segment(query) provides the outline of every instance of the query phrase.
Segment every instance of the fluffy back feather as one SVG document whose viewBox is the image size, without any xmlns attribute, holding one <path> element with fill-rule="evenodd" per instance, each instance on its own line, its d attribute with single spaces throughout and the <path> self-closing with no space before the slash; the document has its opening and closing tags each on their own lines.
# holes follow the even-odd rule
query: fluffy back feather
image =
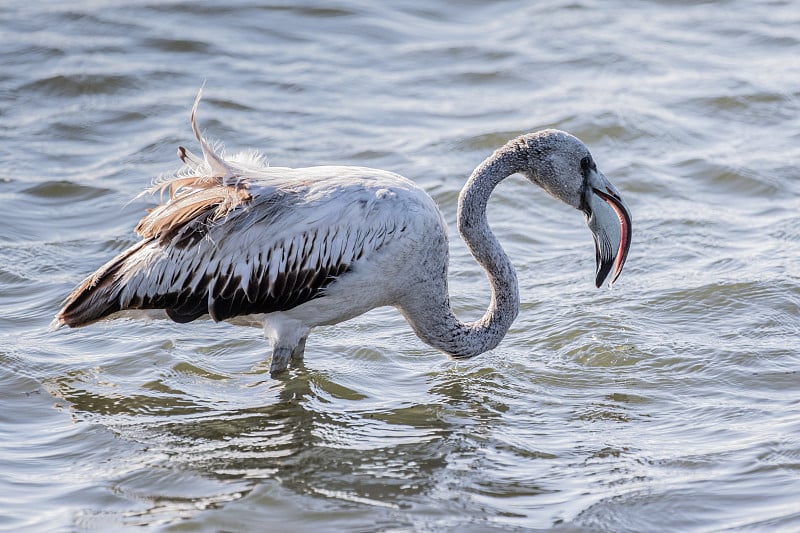
<svg viewBox="0 0 800 533">
<path fill-rule="evenodd" d="M 139 261 L 142 251 L 154 241 L 163 244 L 169 242 L 178 248 L 190 245 L 205 236 L 209 227 L 252 199 L 248 191 L 249 185 L 239 165 L 225 161 L 203 137 L 197 124 L 196 115 L 202 92 L 202 88 L 198 93 L 191 112 L 191 125 L 203 152 L 202 160 L 183 147 L 178 148 L 178 156 L 186 165 L 171 178 L 157 182 L 141 194 L 168 194 L 167 201 L 149 211 L 137 224 L 135 231 L 143 240 L 121 253 L 84 280 L 66 299 L 52 326 L 57 327 L 64 325 L 75 327 L 87 325 L 121 310 L 119 279 L 132 262 Z M 254 154 L 247 154 L 238 158 L 252 165 L 263 165 L 263 158 Z"/>
</svg>

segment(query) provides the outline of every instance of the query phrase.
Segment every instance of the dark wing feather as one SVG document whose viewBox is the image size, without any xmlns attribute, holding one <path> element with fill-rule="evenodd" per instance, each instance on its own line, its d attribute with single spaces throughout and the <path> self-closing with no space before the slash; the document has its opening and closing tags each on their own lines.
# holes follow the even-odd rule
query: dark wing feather
<svg viewBox="0 0 800 533">
<path fill-rule="evenodd" d="M 306 229 L 300 232 L 287 232 L 285 237 L 270 236 L 273 221 L 293 205 L 290 198 L 279 201 L 261 201 L 257 213 L 248 202 L 237 203 L 220 217 L 219 195 L 205 195 L 209 200 L 205 209 L 198 209 L 194 199 L 185 206 L 178 205 L 168 210 L 161 206 L 142 221 L 137 228 L 145 239 L 119 255 L 85 281 L 70 295 L 58 317 L 59 323 L 80 327 L 119 311 L 131 309 L 164 309 L 171 319 L 179 323 L 189 322 L 207 314 L 217 322 L 242 315 L 284 311 L 324 295 L 324 288 L 350 269 L 353 262 L 364 255 L 365 249 L 379 247 L 389 236 L 385 228 L 355 230 L 343 224 Z M 159 209 L 168 220 L 152 219 Z M 188 208 L 193 216 L 185 215 Z"/>
<path fill-rule="evenodd" d="M 285 311 L 323 295 L 324 288 L 349 269 L 348 257 L 338 257 L 336 262 L 325 260 L 311 268 L 309 257 L 295 256 L 292 262 L 287 261 L 281 269 L 279 263 L 260 264 L 255 262 L 252 251 L 242 250 L 235 256 L 226 256 L 224 252 L 231 247 L 214 248 L 210 241 L 203 240 L 191 247 L 167 247 L 162 250 L 167 255 L 155 263 L 147 273 L 138 272 L 129 279 L 130 286 L 135 286 L 139 289 L 132 293 L 121 289 L 119 298 L 122 308 L 164 309 L 172 320 L 182 323 L 189 322 L 207 314 L 216 322 L 243 315 Z M 169 270 L 169 265 L 188 265 L 187 256 L 196 253 L 206 254 L 208 260 L 200 262 L 195 270 L 176 283 L 158 283 Z M 292 243 L 309 238 L 307 233 L 294 238 L 289 242 L 284 241 L 274 244 L 266 258 L 281 256 L 298 249 Z M 152 276 L 151 281 L 137 280 L 142 276 Z M 237 269 L 235 262 L 242 263 Z"/>
<path fill-rule="evenodd" d="M 56 318 L 56 322 L 60 325 L 67 325 L 71 327 L 77 327 L 90 324 L 107 316 L 122 310 L 122 305 L 118 298 L 109 298 L 108 295 L 116 292 L 115 283 L 115 276 L 128 260 L 148 244 L 148 241 L 141 241 L 117 256 L 100 268 L 75 288 L 66 299 Z M 133 308 L 140 308 L 140 302 L 130 300 L 127 304 Z"/>
</svg>

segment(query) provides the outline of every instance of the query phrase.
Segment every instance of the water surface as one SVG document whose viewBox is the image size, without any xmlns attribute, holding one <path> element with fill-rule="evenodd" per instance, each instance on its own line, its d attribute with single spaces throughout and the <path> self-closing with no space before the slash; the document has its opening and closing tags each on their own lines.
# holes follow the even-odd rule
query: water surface
<svg viewBox="0 0 800 533">
<path fill-rule="evenodd" d="M 800 528 L 800 306 L 798 162 L 800 158 L 800 12 L 791 1 L 626 2 L 405 1 L 388 4 L 362 1 L 259 3 L 240 0 L 223 6 L 209 2 L 10 2 L 0 10 L 0 211 L 0 462 L 0 528 L 7 530 L 107 530 L 140 526 L 162 531 L 263 530 L 308 531 L 793 531 Z M 633 213 L 635 239 L 625 271 L 614 289 L 595 290 L 593 243 L 580 215 L 515 177 L 499 186 L 490 205 L 489 219 L 517 267 L 522 291 L 522 313 L 499 348 L 470 361 L 454 362 L 421 343 L 394 309 L 379 309 L 344 324 L 318 330 L 309 340 L 305 363 L 277 380 L 268 376 L 269 348 L 259 331 L 222 324 L 116 321 L 74 331 L 46 329 L 64 296 L 91 271 L 136 240 L 131 229 L 155 199 L 134 197 L 155 178 L 178 168 L 177 145 L 195 146 L 187 120 L 194 94 L 205 81 L 202 126 L 231 150 L 260 147 L 275 165 L 352 164 L 385 168 L 413 178 L 436 198 L 451 228 L 451 299 L 464 320 L 482 315 L 489 295 L 484 278 L 455 233 L 456 195 L 473 168 L 511 136 L 548 127 L 566 129 L 587 142 L 602 171 L 620 188 Z"/>
</svg>

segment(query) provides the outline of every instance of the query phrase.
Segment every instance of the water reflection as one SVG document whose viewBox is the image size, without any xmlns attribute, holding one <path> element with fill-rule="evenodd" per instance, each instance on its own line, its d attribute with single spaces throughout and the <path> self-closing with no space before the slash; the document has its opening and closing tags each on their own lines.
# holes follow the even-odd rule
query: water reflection
<svg viewBox="0 0 800 533">
<path fill-rule="evenodd" d="M 264 478 L 274 478 L 291 491 L 378 506 L 406 506 L 432 490 L 451 463 L 473 456 L 478 445 L 489 438 L 492 423 L 507 409 L 488 389 L 501 388 L 491 378 L 492 370 L 485 368 L 465 376 L 456 371 L 430 375 L 430 390 L 427 399 L 436 398 L 439 402 L 410 404 L 371 396 L 336 381 L 329 373 L 297 366 L 277 381 L 269 377 L 267 365 L 247 373 L 225 375 L 182 361 L 158 378 L 139 385 L 131 381 L 113 382 L 98 369 L 71 370 L 46 383 L 53 395 L 69 403 L 73 417 L 106 426 L 122 438 L 146 445 L 152 468 L 187 469 L 212 480 L 245 482 L 250 488 Z M 214 396 L 200 397 L 185 384 L 199 379 L 205 383 L 201 390 Z"/>
</svg>

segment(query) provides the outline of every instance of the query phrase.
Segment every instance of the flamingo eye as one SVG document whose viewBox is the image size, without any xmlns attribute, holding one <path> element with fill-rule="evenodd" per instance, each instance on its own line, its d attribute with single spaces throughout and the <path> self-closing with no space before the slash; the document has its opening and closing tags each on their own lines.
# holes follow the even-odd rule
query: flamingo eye
<svg viewBox="0 0 800 533">
<path fill-rule="evenodd" d="M 581 165 L 582 174 L 586 177 L 589 173 L 591 171 L 597 172 L 597 167 L 591 156 L 592 155 L 588 155 L 582 158 L 580 163 Z"/>
</svg>

